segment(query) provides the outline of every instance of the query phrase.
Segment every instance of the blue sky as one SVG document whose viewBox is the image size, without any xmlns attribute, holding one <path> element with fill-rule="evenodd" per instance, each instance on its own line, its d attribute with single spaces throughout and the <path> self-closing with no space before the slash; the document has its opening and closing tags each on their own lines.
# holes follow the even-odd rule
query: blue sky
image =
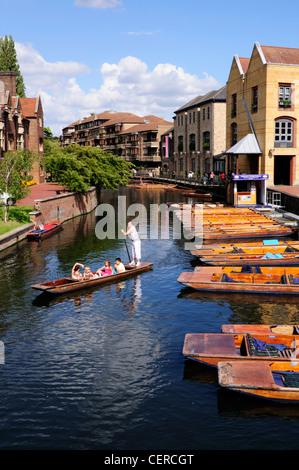
<svg viewBox="0 0 299 470">
<path fill-rule="evenodd" d="M 131 112 L 141 116 L 154 114 L 171 120 L 175 110 L 196 96 L 225 85 L 234 55 L 250 57 L 255 42 L 265 45 L 299 47 L 297 26 L 299 7 L 296 2 L 287 8 L 276 0 L 243 2 L 239 1 L 165 0 L 55 0 L 0 0 L 1 12 L 1 23 L 0 36 L 11 35 L 15 42 L 20 68 L 25 81 L 27 98 L 41 94 L 45 118 L 45 126 L 49 126 L 55 135 L 60 135 L 63 127 L 81 118 L 110 109 Z"/>
</svg>

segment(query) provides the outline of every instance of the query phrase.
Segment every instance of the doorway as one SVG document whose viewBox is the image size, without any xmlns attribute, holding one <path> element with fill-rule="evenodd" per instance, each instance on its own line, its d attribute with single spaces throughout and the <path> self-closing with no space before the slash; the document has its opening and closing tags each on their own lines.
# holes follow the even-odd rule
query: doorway
<svg viewBox="0 0 299 470">
<path fill-rule="evenodd" d="M 291 171 L 292 156 L 284 156 L 278 155 L 274 157 L 274 185 L 291 185 Z"/>
</svg>

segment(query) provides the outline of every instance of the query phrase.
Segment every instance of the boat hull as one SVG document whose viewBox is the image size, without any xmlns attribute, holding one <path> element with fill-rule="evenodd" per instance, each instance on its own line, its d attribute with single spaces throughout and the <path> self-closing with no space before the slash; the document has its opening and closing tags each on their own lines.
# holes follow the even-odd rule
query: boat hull
<svg viewBox="0 0 299 470">
<path fill-rule="evenodd" d="M 219 362 L 224 361 L 241 361 L 245 363 L 250 362 L 256 363 L 263 362 L 281 362 L 298 361 L 297 355 L 299 355 L 298 344 L 298 336 L 296 342 L 296 336 L 292 335 L 255 335 L 255 339 L 265 342 L 269 345 L 284 345 L 287 347 L 282 352 L 274 351 L 275 356 L 262 353 L 257 353 L 252 351 L 249 335 L 226 335 L 221 333 L 217 334 L 203 333 L 190 333 L 185 335 L 183 350 L 183 356 L 190 360 L 202 363 L 209 366 L 217 367 Z"/>
<path fill-rule="evenodd" d="M 59 223 L 54 223 L 45 225 L 45 229 L 43 230 L 33 230 L 27 234 L 27 240 L 30 241 L 35 241 L 47 238 L 58 232 L 62 230 L 63 226 L 62 228 L 63 223 Z"/>
<path fill-rule="evenodd" d="M 273 269 L 275 272 L 275 267 L 271 268 L 264 267 L 265 273 L 262 269 L 262 274 L 256 273 L 244 273 L 233 271 L 242 268 L 240 267 L 203 266 L 195 269 L 195 272 L 183 272 L 176 281 L 195 290 L 205 292 L 212 292 L 266 294 L 299 295 L 299 284 L 291 283 L 291 275 L 294 273 L 295 278 L 299 277 L 299 273 L 297 268 L 287 267 L 277 267 L 277 273 L 270 274 L 269 270 Z M 228 277 L 234 282 L 223 282 L 223 275 L 228 273 Z M 283 278 L 286 283 L 281 283 Z M 255 270 L 254 266 L 252 269 Z"/>
<path fill-rule="evenodd" d="M 288 402 L 299 402 L 299 386 L 286 386 L 287 382 L 283 381 L 284 373 L 293 373 L 294 381 L 295 385 L 299 379 L 295 376 L 299 373 L 299 362 L 271 362 L 273 363 L 262 362 L 258 364 L 254 363 L 244 363 L 243 361 L 227 362 L 222 361 L 218 363 L 218 382 L 221 387 L 237 392 L 252 396 L 269 400 Z"/>
<path fill-rule="evenodd" d="M 111 283 L 120 282 L 130 277 L 135 276 L 144 272 L 149 271 L 152 267 L 152 263 L 141 263 L 141 266 L 125 266 L 126 270 L 124 272 L 101 277 L 94 279 L 82 280 L 75 280 L 70 277 L 47 282 L 44 283 L 31 285 L 31 288 L 45 292 L 52 295 L 59 295 L 76 291 L 88 288 L 93 287 L 104 285 Z"/>
</svg>

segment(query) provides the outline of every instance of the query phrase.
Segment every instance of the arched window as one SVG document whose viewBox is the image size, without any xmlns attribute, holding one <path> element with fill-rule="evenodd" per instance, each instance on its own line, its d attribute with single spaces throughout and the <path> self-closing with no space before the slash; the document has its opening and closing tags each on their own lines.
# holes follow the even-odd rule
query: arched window
<svg viewBox="0 0 299 470">
<path fill-rule="evenodd" d="M 274 143 L 275 147 L 293 147 L 294 133 L 294 122 L 292 119 L 284 118 L 280 118 L 275 121 L 275 136 Z"/>
</svg>

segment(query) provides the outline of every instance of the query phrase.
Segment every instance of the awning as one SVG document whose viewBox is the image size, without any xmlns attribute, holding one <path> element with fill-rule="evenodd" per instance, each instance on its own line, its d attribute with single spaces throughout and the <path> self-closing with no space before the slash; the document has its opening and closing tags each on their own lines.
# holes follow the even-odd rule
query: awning
<svg viewBox="0 0 299 470">
<path fill-rule="evenodd" d="M 238 142 L 232 147 L 228 150 L 225 152 L 228 154 L 262 154 L 259 144 L 255 135 L 253 134 L 249 134 L 246 136 Z"/>
</svg>

